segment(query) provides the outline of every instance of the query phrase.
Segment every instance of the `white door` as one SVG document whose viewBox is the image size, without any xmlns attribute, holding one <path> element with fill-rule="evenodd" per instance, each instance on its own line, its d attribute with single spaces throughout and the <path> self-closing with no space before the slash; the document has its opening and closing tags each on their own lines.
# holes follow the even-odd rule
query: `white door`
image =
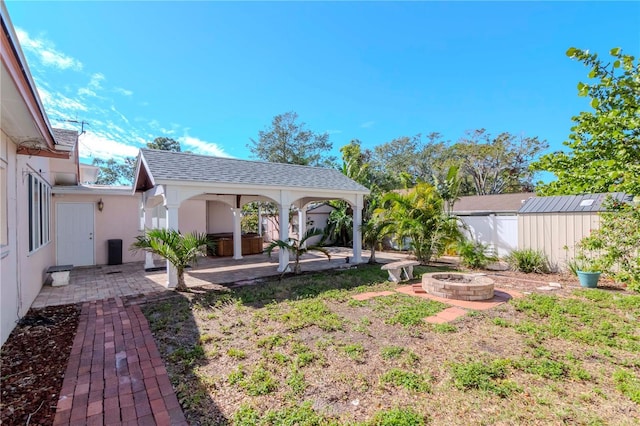
<svg viewBox="0 0 640 426">
<path fill-rule="evenodd" d="M 58 203 L 56 211 L 56 241 L 57 261 L 58 265 L 64 265 L 71 264 L 75 266 L 81 266 L 94 265 L 94 203 Z"/>
</svg>

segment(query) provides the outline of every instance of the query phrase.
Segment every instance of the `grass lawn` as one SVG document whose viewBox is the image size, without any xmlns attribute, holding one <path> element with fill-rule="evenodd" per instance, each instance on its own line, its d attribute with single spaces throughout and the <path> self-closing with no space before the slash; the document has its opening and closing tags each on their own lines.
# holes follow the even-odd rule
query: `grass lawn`
<svg viewBox="0 0 640 426">
<path fill-rule="evenodd" d="M 293 276 L 227 291 L 183 294 L 143 307 L 190 425 L 400 425 L 537 424 L 632 425 L 640 419 L 640 296 L 605 290 L 576 290 L 568 297 L 533 294 L 484 312 L 474 311 L 450 324 L 430 325 L 422 319 L 446 308 L 443 304 L 398 293 L 359 302 L 350 297 L 357 293 L 396 289 L 379 266 L 361 265 L 356 269 Z M 416 276 L 434 269 L 416 267 Z"/>
</svg>

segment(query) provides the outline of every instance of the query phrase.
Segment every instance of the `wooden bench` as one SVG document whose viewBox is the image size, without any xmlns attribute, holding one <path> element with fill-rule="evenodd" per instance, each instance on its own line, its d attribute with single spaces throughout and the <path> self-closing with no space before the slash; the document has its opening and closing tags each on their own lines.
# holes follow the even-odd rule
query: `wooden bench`
<svg viewBox="0 0 640 426">
<path fill-rule="evenodd" d="M 398 282 L 403 281 L 402 276 L 403 271 L 407 281 L 408 280 L 413 279 L 413 267 L 419 265 L 419 261 L 409 260 L 399 261 L 385 264 L 380 268 L 383 270 L 387 270 L 389 274 L 389 280 L 393 282 Z"/>
<path fill-rule="evenodd" d="M 52 266 L 47 269 L 46 273 L 50 274 L 52 279 L 52 286 L 63 286 L 69 284 L 70 271 L 73 269 L 73 265 L 59 265 L 55 266 Z"/>
</svg>

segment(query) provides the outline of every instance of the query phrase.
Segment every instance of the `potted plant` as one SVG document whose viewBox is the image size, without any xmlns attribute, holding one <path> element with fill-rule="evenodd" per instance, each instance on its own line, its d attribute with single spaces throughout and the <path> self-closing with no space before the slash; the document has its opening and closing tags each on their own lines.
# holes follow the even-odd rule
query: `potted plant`
<svg viewBox="0 0 640 426">
<path fill-rule="evenodd" d="M 595 288 L 602 272 L 602 266 L 600 261 L 596 258 L 590 255 L 589 250 L 586 250 L 584 246 L 580 242 L 577 246 L 578 250 L 574 259 L 567 262 L 567 265 L 570 272 L 577 276 L 581 286 L 588 288 Z"/>
<path fill-rule="evenodd" d="M 587 259 L 580 262 L 578 267 L 576 270 L 576 274 L 580 283 L 581 287 L 592 288 L 596 288 L 599 279 L 602 271 L 597 261 L 591 259 Z"/>
</svg>

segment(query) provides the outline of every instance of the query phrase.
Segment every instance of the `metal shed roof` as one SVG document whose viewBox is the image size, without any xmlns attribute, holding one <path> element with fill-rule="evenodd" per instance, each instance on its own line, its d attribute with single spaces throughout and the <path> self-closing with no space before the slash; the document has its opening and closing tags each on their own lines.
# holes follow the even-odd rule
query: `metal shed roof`
<svg viewBox="0 0 640 426">
<path fill-rule="evenodd" d="M 606 193 L 559 196 L 537 197 L 527 200 L 519 210 L 517 214 L 552 213 L 596 212 L 607 210 L 602 205 L 606 198 L 610 196 L 619 201 L 631 201 L 631 196 L 620 192 L 616 193 Z"/>
</svg>

